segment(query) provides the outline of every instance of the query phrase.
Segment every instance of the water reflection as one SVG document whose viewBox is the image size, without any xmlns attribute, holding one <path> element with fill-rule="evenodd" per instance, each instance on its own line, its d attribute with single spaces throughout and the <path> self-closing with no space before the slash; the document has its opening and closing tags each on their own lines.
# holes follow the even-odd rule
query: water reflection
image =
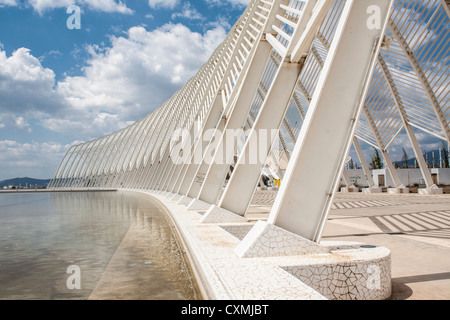
<svg viewBox="0 0 450 320">
<path fill-rule="evenodd" d="M 185 299 L 196 299 L 198 296 L 189 271 L 179 249 L 176 238 L 167 222 L 164 214 L 158 206 L 146 196 L 128 192 L 102 192 L 78 193 L 0 194 L 0 299 Z M 70 265 L 80 266 L 81 274 L 81 290 L 68 290 L 66 282 L 70 275 L 66 271 Z"/>
</svg>

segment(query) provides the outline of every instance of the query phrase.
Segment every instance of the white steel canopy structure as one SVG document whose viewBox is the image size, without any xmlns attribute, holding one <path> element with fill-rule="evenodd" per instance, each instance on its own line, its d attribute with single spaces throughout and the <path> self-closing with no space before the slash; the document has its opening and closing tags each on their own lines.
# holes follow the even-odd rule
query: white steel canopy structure
<svg viewBox="0 0 450 320">
<path fill-rule="evenodd" d="M 221 211 L 244 217 L 262 174 L 268 169 L 283 181 L 267 222 L 318 243 L 341 176 L 352 144 L 356 150 L 370 186 L 375 186 L 359 143 L 363 141 L 380 150 L 395 185 L 400 191 L 403 187 L 387 150 L 399 134 L 406 131 L 429 193 L 439 190 L 433 182 L 416 135 L 417 129 L 450 143 L 450 117 L 449 88 L 450 64 L 449 41 L 450 17 L 449 0 L 252 0 L 227 37 L 193 78 L 160 107 L 141 120 L 115 133 L 71 148 L 60 163 L 48 187 L 57 189 L 100 188 L 158 190 L 181 196 L 184 203 L 209 209 L 206 215 Z M 284 162 L 287 170 L 277 170 L 279 162 Z"/>
</svg>

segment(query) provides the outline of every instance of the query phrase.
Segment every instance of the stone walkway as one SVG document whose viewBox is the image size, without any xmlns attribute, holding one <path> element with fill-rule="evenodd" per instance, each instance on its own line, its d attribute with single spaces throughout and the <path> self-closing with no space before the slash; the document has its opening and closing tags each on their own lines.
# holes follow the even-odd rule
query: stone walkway
<svg viewBox="0 0 450 320">
<path fill-rule="evenodd" d="M 392 269 L 393 291 L 392 299 L 397 300 L 409 299 L 414 300 L 422 299 L 441 300 L 450 300 L 450 194 L 425 196 L 414 194 L 391 195 L 383 194 L 339 193 L 335 198 L 331 212 L 323 234 L 323 241 L 358 241 L 383 246 L 391 250 L 392 256 Z M 267 218 L 276 195 L 275 191 L 258 191 L 255 195 L 248 214 L 249 219 Z"/>
</svg>

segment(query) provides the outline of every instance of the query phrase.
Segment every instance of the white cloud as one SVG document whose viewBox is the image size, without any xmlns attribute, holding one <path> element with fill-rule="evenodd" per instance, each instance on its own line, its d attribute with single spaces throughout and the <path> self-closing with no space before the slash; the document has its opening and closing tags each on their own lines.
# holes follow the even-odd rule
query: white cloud
<svg viewBox="0 0 450 320">
<path fill-rule="evenodd" d="M 28 143 L 22 143 L 10 140 L 0 140 L 0 162 L 3 164 L 0 167 L 0 180 L 16 177 L 30 176 L 36 178 L 43 178 L 41 179 L 51 178 L 55 169 L 70 146 L 68 145 L 62 145 L 54 142 L 38 143 L 34 142 Z"/>
<path fill-rule="evenodd" d="M 0 0 L 0 9 L 1 7 L 10 6 L 17 6 L 18 4 L 17 0 Z"/>
<path fill-rule="evenodd" d="M 18 128 L 22 130 L 27 129 L 30 133 L 31 131 L 30 125 L 25 119 L 25 118 L 19 116 L 15 119 L 15 123 L 17 127 Z"/>
<path fill-rule="evenodd" d="M 10 57 L 6 57 L 6 52 L 0 49 L 0 113 L 12 113 L 22 115 L 26 113 L 41 112 L 56 114 L 61 111 L 62 99 L 54 89 L 55 81 L 55 73 L 50 69 L 43 67 L 38 59 L 31 54 L 29 49 L 23 48 L 18 48 Z"/>
<path fill-rule="evenodd" d="M 47 129 L 67 135 L 85 139 L 92 139 L 118 130 L 141 118 L 159 106 L 196 73 L 226 36 L 226 30 L 219 25 L 203 34 L 193 32 L 183 24 L 167 24 L 157 29 L 148 32 L 144 27 L 134 27 L 128 30 L 125 36 L 111 38 L 111 45 L 107 47 L 91 46 L 87 47 L 90 56 L 82 76 L 68 77 L 59 82 L 55 82 L 55 73 L 50 69 L 44 68 L 38 58 L 34 57 L 28 48 L 20 48 L 7 58 L 5 51 L 0 50 L 0 122 L 7 127 L 22 130 L 29 130 L 32 118 Z"/>
<path fill-rule="evenodd" d="M 125 14 L 130 14 L 134 12 L 125 5 L 122 1 L 118 0 L 118 3 L 114 0 L 28 0 L 28 4 L 37 12 L 41 15 L 50 10 L 58 8 L 65 8 L 69 6 L 74 4 L 87 7 L 94 10 L 111 13 L 115 12 Z M 10 1 L 12 0 L 5 0 Z"/>
<path fill-rule="evenodd" d="M 247 6 L 250 2 L 250 0 L 205 0 L 207 3 L 217 5 L 228 5 L 230 4 L 234 6 Z"/>
<path fill-rule="evenodd" d="M 179 3 L 179 0 L 148 0 L 148 3 L 151 8 L 156 9 L 174 9 L 176 5 L 180 4 Z"/>
<path fill-rule="evenodd" d="M 172 19 L 181 18 L 183 18 L 193 20 L 204 20 L 205 18 L 198 12 L 196 8 L 192 7 L 190 3 L 188 2 L 184 4 L 181 12 L 178 12 L 171 15 Z"/>
<path fill-rule="evenodd" d="M 64 121 L 73 120 L 72 125 L 82 125 L 84 131 L 92 127 L 92 121 L 97 121 L 95 129 L 104 128 L 105 134 L 129 124 L 129 121 L 138 119 L 152 111 L 166 100 L 190 78 L 194 75 L 225 37 L 226 33 L 222 26 L 208 31 L 203 35 L 193 32 L 183 24 L 168 24 L 150 32 L 141 27 L 134 27 L 129 29 L 126 37 L 112 37 L 112 46 L 107 48 L 93 46 L 89 47 L 91 58 L 88 65 L 84 70 L 84 76 L 68 77 L 58 84 L 58 93 L 66 99 L 76 114 L 91 114 L 91 123 L 79 122 L 74 116 L 64 118 Z M 44 124 L 53 130 L 66 130 L 72 126 L 57 119 L 47 119 Z"/>
<path fill-rule="evenodd" d="M 22 116 L 18 116 L 14 114 L 8 113 L 0 113 L 0 129 L 3 128 L 13 129 L 31 132 L 32 130 L 30 125 L 26 119 Z"/>
<path fill-rule="evenodd" d="M 132 14 L 133 10 L 130 9 L 121 1 L 116 2 L 115 0 L 79 0 L 79 3 L 86 4 L 89 8 L 100 11 L 112 13 L 113 12 L 121 13 L 126 14 Z"/>
<path fill-rule="evenodd" d="M 159 106 L 196 73 L 226 36 L 226 31 L 222 26 L 218 26 L 202 34 L 194 32 L 182 24 L 168 24 L 149 32 L 143 27 L 134 27 L 128 30 L 124 36 L 111 38 L 111 45 L 106 47 L 90 46 L 81 50 L 88 50 L 90 57 L 83 70 L 83 75 L 74 77 L 67 76 L 61 81 L 57 82 L 53 70 L 44 67 L 28 48 L 19 48 L 9 56 L 0 47 L 0 128 L 10 130 L 35 131 L 34 126 L 38 124 L 47 129 L 75 139 L 90 140 L 118 130 L 145 116 Z M 56 143 L 23 143 L 2 140 L 0 144 L 1 175 L 6 177 L 31 175 L 36 177 L 36 172 L 43 173 L 42 179 L 53 173 L 44 170 L 55 169 L 68 148 Z"/>
<path fill-rule="evenodd" d="M 42 15 L 44 12 L 49 11 L 53 9 L 67 7 L 73 4 L 75 4 L 75 0 L 28 0 L 28 4 L 37 12 Z"/>
</svg>

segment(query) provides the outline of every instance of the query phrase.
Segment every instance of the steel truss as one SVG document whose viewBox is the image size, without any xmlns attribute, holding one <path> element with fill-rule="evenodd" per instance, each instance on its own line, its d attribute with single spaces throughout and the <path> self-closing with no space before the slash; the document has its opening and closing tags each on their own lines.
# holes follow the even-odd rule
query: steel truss
<svg viewBox="0 0 450 320">
<path fill-rule="evenodd" d="M 442 0 L 333 0 L 253 0 L 222 43 L 192 79 L 161 106 L 141 120 L 113 134 L 70 148 L 55 172 L 48 188 L 125 188 L 167 191 L 244 216 L 263 172 L 269 172 L 283 180 L 268 222 L 314 241 L 319 241 L 340 177 L 345 174 L 344 167 L 352 142 L 371 188 L 375 186 L 359 142 L 363 141 L 380 150 L 396 188 L 403 188 L 388 152 L 394 140 L 404 131 L 409 139 L 428 189 L 436 191 L 416 134 L 423 132 L 450 143 L 449 61 L 449 2 Z M 266 142 L 269 147 L 256 164 L 251 162 L 253 144 L 264 130 L 277 133 L 267 136 Z M 223 152 L 231 144 L 231 150 Z M 284 169 L 278 166 L 284 161 Z"/>
</svg>

